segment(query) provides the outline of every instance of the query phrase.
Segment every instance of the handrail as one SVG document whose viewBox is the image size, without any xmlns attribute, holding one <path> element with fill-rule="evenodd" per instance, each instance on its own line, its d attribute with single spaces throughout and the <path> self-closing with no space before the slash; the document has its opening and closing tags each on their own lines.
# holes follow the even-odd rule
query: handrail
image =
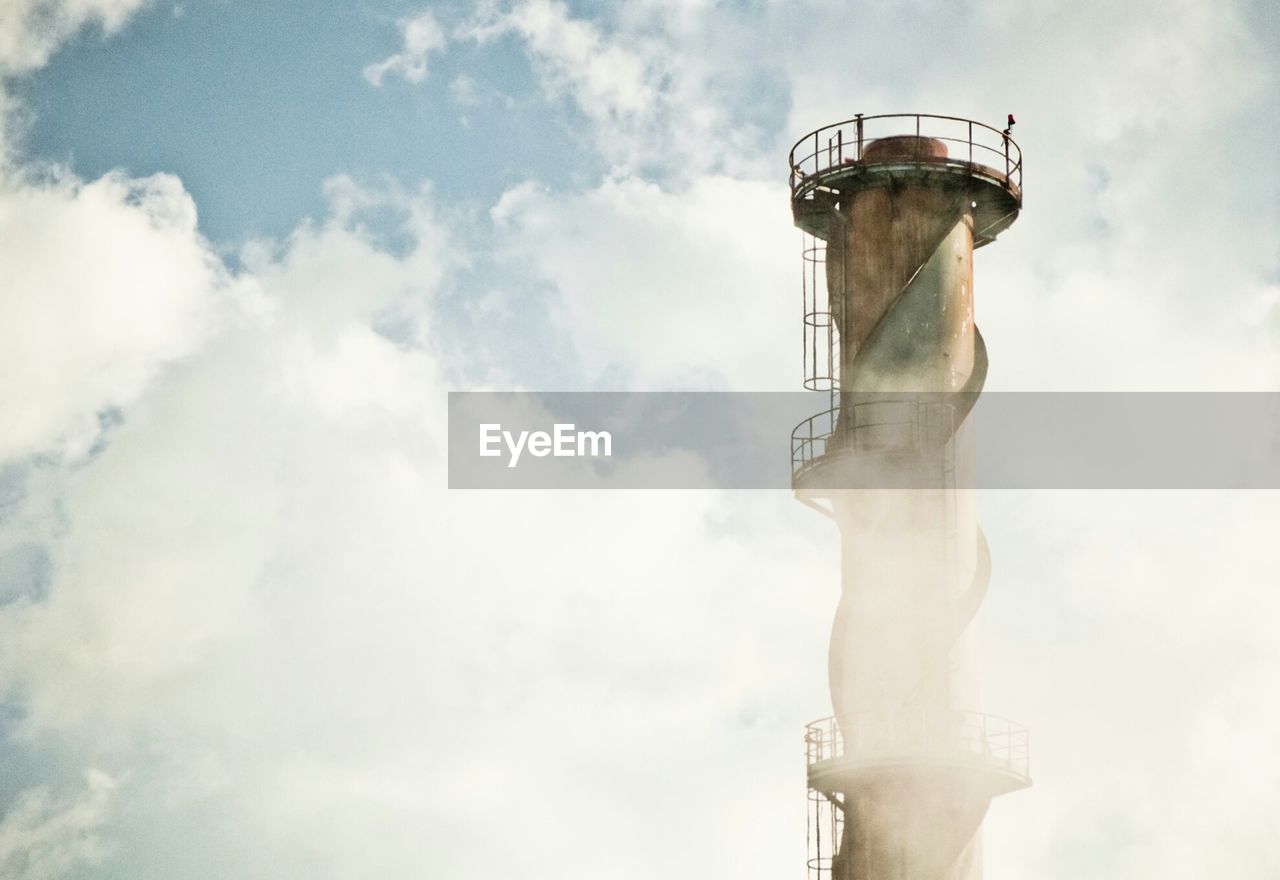
<svg viewBox="0 0 1280 880">
<path fill-rule="evenodd" d="M 1005 180 L 1020 192 L 1022 184 L 1022 154 L 1019 146 L 1008 133 L 980 122 L 959 117 L 930 114 L 857 114 L 854 118 L 831 124 L 810 132 L 796 142 L 789 153 L 790 185 L 793 199 L 801 198 L 827 172 L 863 164 L 863 154 L 867 143 L 888 137 L 908 136 L 938 140 L 948 144 L 962 145 L 965 149 L 962 155 L 949 155 L 945 157 L 913 157 L 918 161 L 926 161 L 988 168 L 1002 174 Z M 882 120 L 910 121 L 910 125 L 882 126 Z M 884 131 L 867 134 L 868 122 L 873 129 L 884 127 Z M 797 152 L 810 145 L 812 150 L 797 158 Z M 949 123 L 958 124 L 964 128 L 946 128 Z M 975 150 L 979 158 L 998 165 L 975 160 Z"/>
<path fill-rule="evenodd" d="M 813 721 L 805 727 L 806 762 L 808 766 L 837 759 L 857 762 L 899 757 L 938 757 L 954 759 L 978 759 L 984 764 L 997 767 L 1024 779 L 1030 779 L 1029 735 L 1026 726 L 1003 717 L 965 710 L 919 711 L 896 717 L 858 714 L 846 719 L 844 727 L 834 716 Z"/>
<path fill-rule="evenodd" d="M 911 443 L 877 451 L 902 451 L 923 449 L 928 439 L 924 432 L 930 424 L 929 413 L 935 412 L 952 422 L 945 434 L 948 438 L 954 431 L 955 408 L 952 404 L 938 399 L 943 393 L 933 392 L 914 395 L 868 394 L 866 400 L 853 403 L 849 408 L 849 419 L 842 423 L 839 418 L 842 408 L 839 404 L 806 418 L 793 429 L 791 437 L 791 452 L 793 481 L 817 461 L 831 451 L 831 441 L 838 439 L 845 440 L 853 449 L 867 451 L 859 443 L 864 438 L 869 438 L 872 429 L 891 427 L 911 430 Z M 884 421 L 859 421 L 856 414 L 862 409 L 870 407 L 910 407 L 911 416 Z"/>
</svg>

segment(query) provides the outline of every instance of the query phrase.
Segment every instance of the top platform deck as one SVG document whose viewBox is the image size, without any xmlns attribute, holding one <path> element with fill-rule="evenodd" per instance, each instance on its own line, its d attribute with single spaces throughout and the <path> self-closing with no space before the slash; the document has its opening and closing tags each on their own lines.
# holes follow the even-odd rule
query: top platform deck
<svg viewBox="0 0 1280 880">
<path fill-rule="evenodd" d="M 857 117 L 815 130 L 799 140 L 789 155 L 792 207 L 796 225 L 821 239 L 828 238 L 829 224 L 841 196 L 847 192 L 895 183 L 915 183 L 960 192 L 970 197 L 974 212 L 974 247 L 989 243 L 1015 220 L 1022 206 L 1022 155 L 1019 147 L 1007 133 L 968 119 L 922 114 L 892 114 Z"/>
</svg>

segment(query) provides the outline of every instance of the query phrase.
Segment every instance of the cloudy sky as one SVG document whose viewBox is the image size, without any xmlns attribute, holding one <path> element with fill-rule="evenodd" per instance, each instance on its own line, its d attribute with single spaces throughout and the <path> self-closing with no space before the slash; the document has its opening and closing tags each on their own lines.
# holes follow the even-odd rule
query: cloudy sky
<svg viewBox="0 0 1280 880">
<path fill-rule="evenodd" d="M 799 239 L 787 212 L 785 152 L 801 133 L 858 112 L 932 111 L 998 123 L 1014 111 L 1026 160 L 1026 208 L 1018 224 L 976 259 L 978 316 L 990 349 L 992 390 L 1280 390 L 1280 9 L 1273 0 L 975 0 L 512 2 L 0 0 L 0 778 L 0 877 L 11 880 L 530 878 L 801 877 L 804 855 L 803 722 L 828 713 L 824 652 L 839 585 L 835 531 L 782 492 L 450 493 L 445 489 L 445 391 L 459 388 L 791 390 L 799 385 Z M 990 879 L 1280 877 L 1280 707 L 1275 493 L 989 492 L 980 501 L 996 569 L 982 618 L 986 709 L 1031 726 L 1035 788 L 997 801 L 985 826 Z"/>
</svg>

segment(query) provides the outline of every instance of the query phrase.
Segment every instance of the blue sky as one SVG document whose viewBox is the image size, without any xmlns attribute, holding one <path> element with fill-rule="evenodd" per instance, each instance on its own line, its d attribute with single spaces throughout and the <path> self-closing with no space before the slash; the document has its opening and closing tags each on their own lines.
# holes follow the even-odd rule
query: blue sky
<svg viewBox="0 0 1280 880">
<path fill-rule="evenodd" d="M 1280 385 L 1280 80 L 1276 4 L 1262 0 L 1021 0 L 714 3 L 710 1 L 384 3 L 11 0 L 0 8 L 0 541 L 0 871 L 5 880 L 451 878 L 707 877 L 776 878 L 803 870 L 804 799 L 796 748 L 803 723 L 826 712 L 825 655 L 839 567 L 835 533 L 783 493 L 449 493 L 445 488 L 445 392 L 457 388 L 797 390 L 800 382 L 799 238 L 787 209 L 785 151 L 804 131 L 858 112 L 942 112 L 998 123 L 1013 110 L 1027 160 L 1025 213 L 975 264 L 976 313 L 991 354 L 990 390 L 1276 390 Z M 1025 493 L 986 493 L 980 503 L 996 571 L 983 614 L 984 705 L 1032 727 L 1036 787 L 994 806 L 986 825 L 987 877 L 1274 880 L 1280 817 L 1274 576 L 1275 493 Z"/>
<path fill-rule="evenodd" d="M 529 177 L 560 185 L 599 174 L 600 162 L 583 162 L 573 129 L 582 125 L 568 106 L 547 106 L 518 46 L 508 39 L 481 48 L 463 42 L 432 62 L 429 80 L 419 86 L 391 78 L 377 90 L 360 76 L 363 67 L 385 55 L 396 37 L 395 21 L 412 8 L 408 4 L 211 2 L 158 5 L 137 15 L 123 33 L 107 39 L 88 31 L 35 76 L 20 81 L 13 92 L 28 104 L 34 119 L 23 146 L 27 156 L 66 163 L 90 178 L 119 167 L 139 176 L 165 171 L 179 175 L 200 206 L 201 231 L 216 243 L 235 245 L 252 236 L 286 236 L 301 218 L 323 214 L 321 182 L 339 172 L 374 181 L 386 176 L 409 186 L 430 178 L 443 198 L 472 207 L 489 205 L 504 189 Z M 448 88 L 462 74 L 475 80 L 479 105 L 462 107 Z M 463 10 L 442 3 L 440 15 L 458 18 Z"/>
<path fill-rule="evenodd" d="M 430 179 L 442 199 L 473 209 L 487 208 L 506 189 L 531 177 L 555 187 L 590 185 L 608 168 L 608 159 L 586 149 L 585 120 L 570 100 L 547 99 L 518 40 L 505 36 L 481 45 L 461 39 L 430 60 L 428 81 L 414 84 L 392 77 L 376 89 L 359 74 L 367 64 L 385 55 L 400 18 L 428 7 L 443 21 L 457 25 L 471 13 L 464 4 L 349 3 L 303 0 L 266 4 L 225 0 L 203 3 L 160 3 L 135 15 L 125 31 L 106 39 L 90 30 L 76 38 L 36 75 L 17 81 L 11 91 L 29 108 L 31 126 L 21 143 L 26 157 L 65 163 L 90 178 L 116 168 L 141 176 L 163 171 L 179 174 L 200 207 L 200 230 L 218 245 L 235 245 L 252 236 L 284 237 L 301 219 L 322 214 L 321 183 L 339 172 L 372 182 L 387 178 L 408 186 Z M 751 103 L 732 110 L 762 122 L 779 137 L 788 99 L 785 87 L 762 67 L 734 74 L 747 77 Z"/>
</svg>

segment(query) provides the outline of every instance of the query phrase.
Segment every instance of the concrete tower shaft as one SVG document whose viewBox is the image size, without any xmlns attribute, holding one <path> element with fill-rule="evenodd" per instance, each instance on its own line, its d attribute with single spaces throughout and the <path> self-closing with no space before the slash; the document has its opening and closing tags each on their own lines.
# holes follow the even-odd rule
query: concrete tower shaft
<svg viewBox="0 0 1280 880">
<path fill-rule="evenodd" d="M 978 830 L 992 796 L 1025 785 L 1025 730 L 978 712 L 977 676 L 971 661 L 970 624 L 986 591 L 990 561 L 974 515 L 972 493 L 961 490 L 972 470 L 972 442 L 964 421 L 986 376 L 986 351 L 973 317 L 973 251 L 1015 218 L 1022 197 L 1007 157 L 1002 171 L 973 161 L 975 124 L 960 119 L 966 139 L 922 133 L 922 122 L 940 117 L 859 117 L 848 142 L 840 125 L 813 134 L 813 154 L 792 163 L 793 207 L 797 224 L 824 242 L 831 362 L 838 364 L 829 434 L 809 440 L 809 452 L 793 471 L 797 493 L 837 521 L 842 547 L 841 595 L 832 629 L 828 668 L 834 717 L 809 728 L 811 800 L 831 817 L 826 841 L 810 859 L 811 870 L 839 880 L 976 880 L 982 875 Z M 912 120 L 915 133 L 866 139 L 864 125 L 870 120 Z M 905 473 L 934 477 L 911 489 L 878 487 L 877 477 Z M 994 155 L 1008 157 L 1008 133 L 999 133 Z M 954 144 L 964 144 L 964 159 L 952 158 Z M 852 475 L 861 491 L 844 489 Z M 820 325 L 807 309 L 806 325 Z"/>
</svg>

